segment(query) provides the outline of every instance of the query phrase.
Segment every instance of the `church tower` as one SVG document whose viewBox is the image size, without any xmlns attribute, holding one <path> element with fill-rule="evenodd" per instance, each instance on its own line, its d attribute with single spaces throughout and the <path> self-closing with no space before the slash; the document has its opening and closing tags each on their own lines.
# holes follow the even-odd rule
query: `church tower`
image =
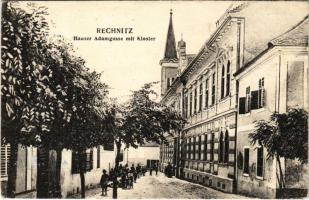
<svg viewBox="0 0 309 200">
<path fill-rule="evenodd" d="M 161 71 L 161 96 L 165 95 L 172 83 L 176 78 L 179 64 L 178 62 L 179 62 L 177 55 L 175 37 L 173 27 L 172 16 L 173 14 L 171 9 L 170 13 L 170 17 L 167 35 L 166 43 L 165 48 L 164 57 L 161 61 L 160 59 Z"/>
</svg>

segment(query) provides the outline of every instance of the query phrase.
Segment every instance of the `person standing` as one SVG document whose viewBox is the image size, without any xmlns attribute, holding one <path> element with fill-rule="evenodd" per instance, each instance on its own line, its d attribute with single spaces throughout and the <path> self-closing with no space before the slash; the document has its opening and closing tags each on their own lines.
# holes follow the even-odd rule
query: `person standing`
<svg viewBox="0 0 309 200">
<path fill-rule="evenodd" d="M 107 172 L 106 171 L 104 168 L 103 173 L 101 177 L 100 183 L 102 190 L 102 196 L 106 196 L 107 194 L 107 188 L 109 179 L 109 175 L 105 173 Z"/>
<path fill-rule="evenodd" d="M 151 164 L 150 167 L 149 171 L 150 169 L 150 174 L 152 177 L 152 172 L 153 168 Z"/>
<path fill-rule="evenodd" d="M 171 163 L 169 162 L 166 168 L 166 173 L 168 177 L 168 178 L 172 178 L 173 168 L 171 165 Z"/>
<path fill-rule="evenodd" d="M 156 173 L 156 177 L 158 174 L 158 167 L 155 163 L 154 168 L 154 169 Z"/>
</svg>

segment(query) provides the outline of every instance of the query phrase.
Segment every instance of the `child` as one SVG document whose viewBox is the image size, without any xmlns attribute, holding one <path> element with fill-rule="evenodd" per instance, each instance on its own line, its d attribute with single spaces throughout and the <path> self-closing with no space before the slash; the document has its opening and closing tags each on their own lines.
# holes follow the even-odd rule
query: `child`
<svg viewBox="0 0 309 200">
<path fill-rule="evenodd" d="M 108 178 L 109 180 L 108 176 L 109 177 L 106 173 L 106 171 L 104 168 L 103 173 L 101 177 L 100 183 L 102 190 L 102 196 L 106 196 L 107 194 Z"/>
</svg>

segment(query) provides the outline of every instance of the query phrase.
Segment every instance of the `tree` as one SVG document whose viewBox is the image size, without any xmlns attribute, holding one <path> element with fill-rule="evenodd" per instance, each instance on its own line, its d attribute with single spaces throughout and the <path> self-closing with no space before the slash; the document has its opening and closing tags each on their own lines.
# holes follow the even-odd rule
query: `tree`
<svg viewBox="0 0 309 200">
<path fill-rule="evenodd" d="M 37 90 L 42 90 L 43 82 L 41 81 L 47 77 L 41 73 L 44 67 L 36 62 L 38 56 L 39 58 L 38 50 L 48 34 L 48 25 L 45 19 L 46 12 L 44 8 L 36 8 L 30 4 L 28 12 L 19 8 L 17 3 L 5 2 L 2 5 L 2 12 L 1 27 L 2 31 L 1 46 L 1 56 L 2 60 L 1 65 L 1 114 L 2 118 L 1 122 L 2 142 L 11 144 L 11 154 L 9 163 L 8 182 L 7 193 L 8 197 L 15 197 L 16 179 L 16 168 L 18 144 L 29 145 L 35 145 L 40 141 L 36 130 L 34 124 L 41 127 L 41 129 L 45 129 L 45 119 L 39 117 L 43 113 L 36 108 L 41 107 L 41 102 L 36 99 Z"/>
<path fill-rule="evenodd" d="M 263 146 L 268 150 L 267 159 L 272 158 L 276 158 L 279 166 L 279 171 L 278 180 L 280 188 L 284 188 L 285 184 L 280 159 L 282 157 L 289 159 L 298 159 L 302 163 L 308 163 L 308 126 L 307 122 L 308 118 L 308 113 L 304 109 L 296 108 L 292 108 L 286 113 L 278 114 L 280 113 L 273 113 L 270 118 L 270 121 L 261 120 L 256 123 L 256 128 L 254 132 L 249 134 L 249 138 L 252 145 L 257 143 Z"/>
<path fill-rule="evenodd" d="M 146 83 L 141 89 L 134 91 L 128 103 L 123 105 L 113 104 L 110 108 L 107 116 L 106 121 L 109 126 L 107 132 L 109 132 L 113 135 L 117 150 L 115 161 L 115 175 L 113 182 L 113 198 L 117 198 L 117 178 L 121 146 L 124 145 L 127 147 L 131 146 L 137 148 L 139 144 L 143 144 L 148 141 L 153 141 L 159 143 L 166 142 L 166 134 L 172 135 L 173 131 L 181 129 L 185 121 L 178 113 L 155 101 L 153 97 L 157 96 L 156 92 L 152 88 L 155 83 Z"/>
</svg>

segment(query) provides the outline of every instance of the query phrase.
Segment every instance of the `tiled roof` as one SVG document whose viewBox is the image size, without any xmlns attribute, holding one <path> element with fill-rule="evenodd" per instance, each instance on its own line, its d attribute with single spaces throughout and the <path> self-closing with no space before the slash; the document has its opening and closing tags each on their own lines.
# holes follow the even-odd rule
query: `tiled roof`
<svg viewBox="0 0 309 200">
<path fill-rule="evenodd" d="M 270 41 L 270 45 L 271 44 L 275 46 L 308 46 L 309 20 L 307 15 L 304 20 L 303 20 L 295 26 L 283 34 L 274 39 Z"/>
</svg>

